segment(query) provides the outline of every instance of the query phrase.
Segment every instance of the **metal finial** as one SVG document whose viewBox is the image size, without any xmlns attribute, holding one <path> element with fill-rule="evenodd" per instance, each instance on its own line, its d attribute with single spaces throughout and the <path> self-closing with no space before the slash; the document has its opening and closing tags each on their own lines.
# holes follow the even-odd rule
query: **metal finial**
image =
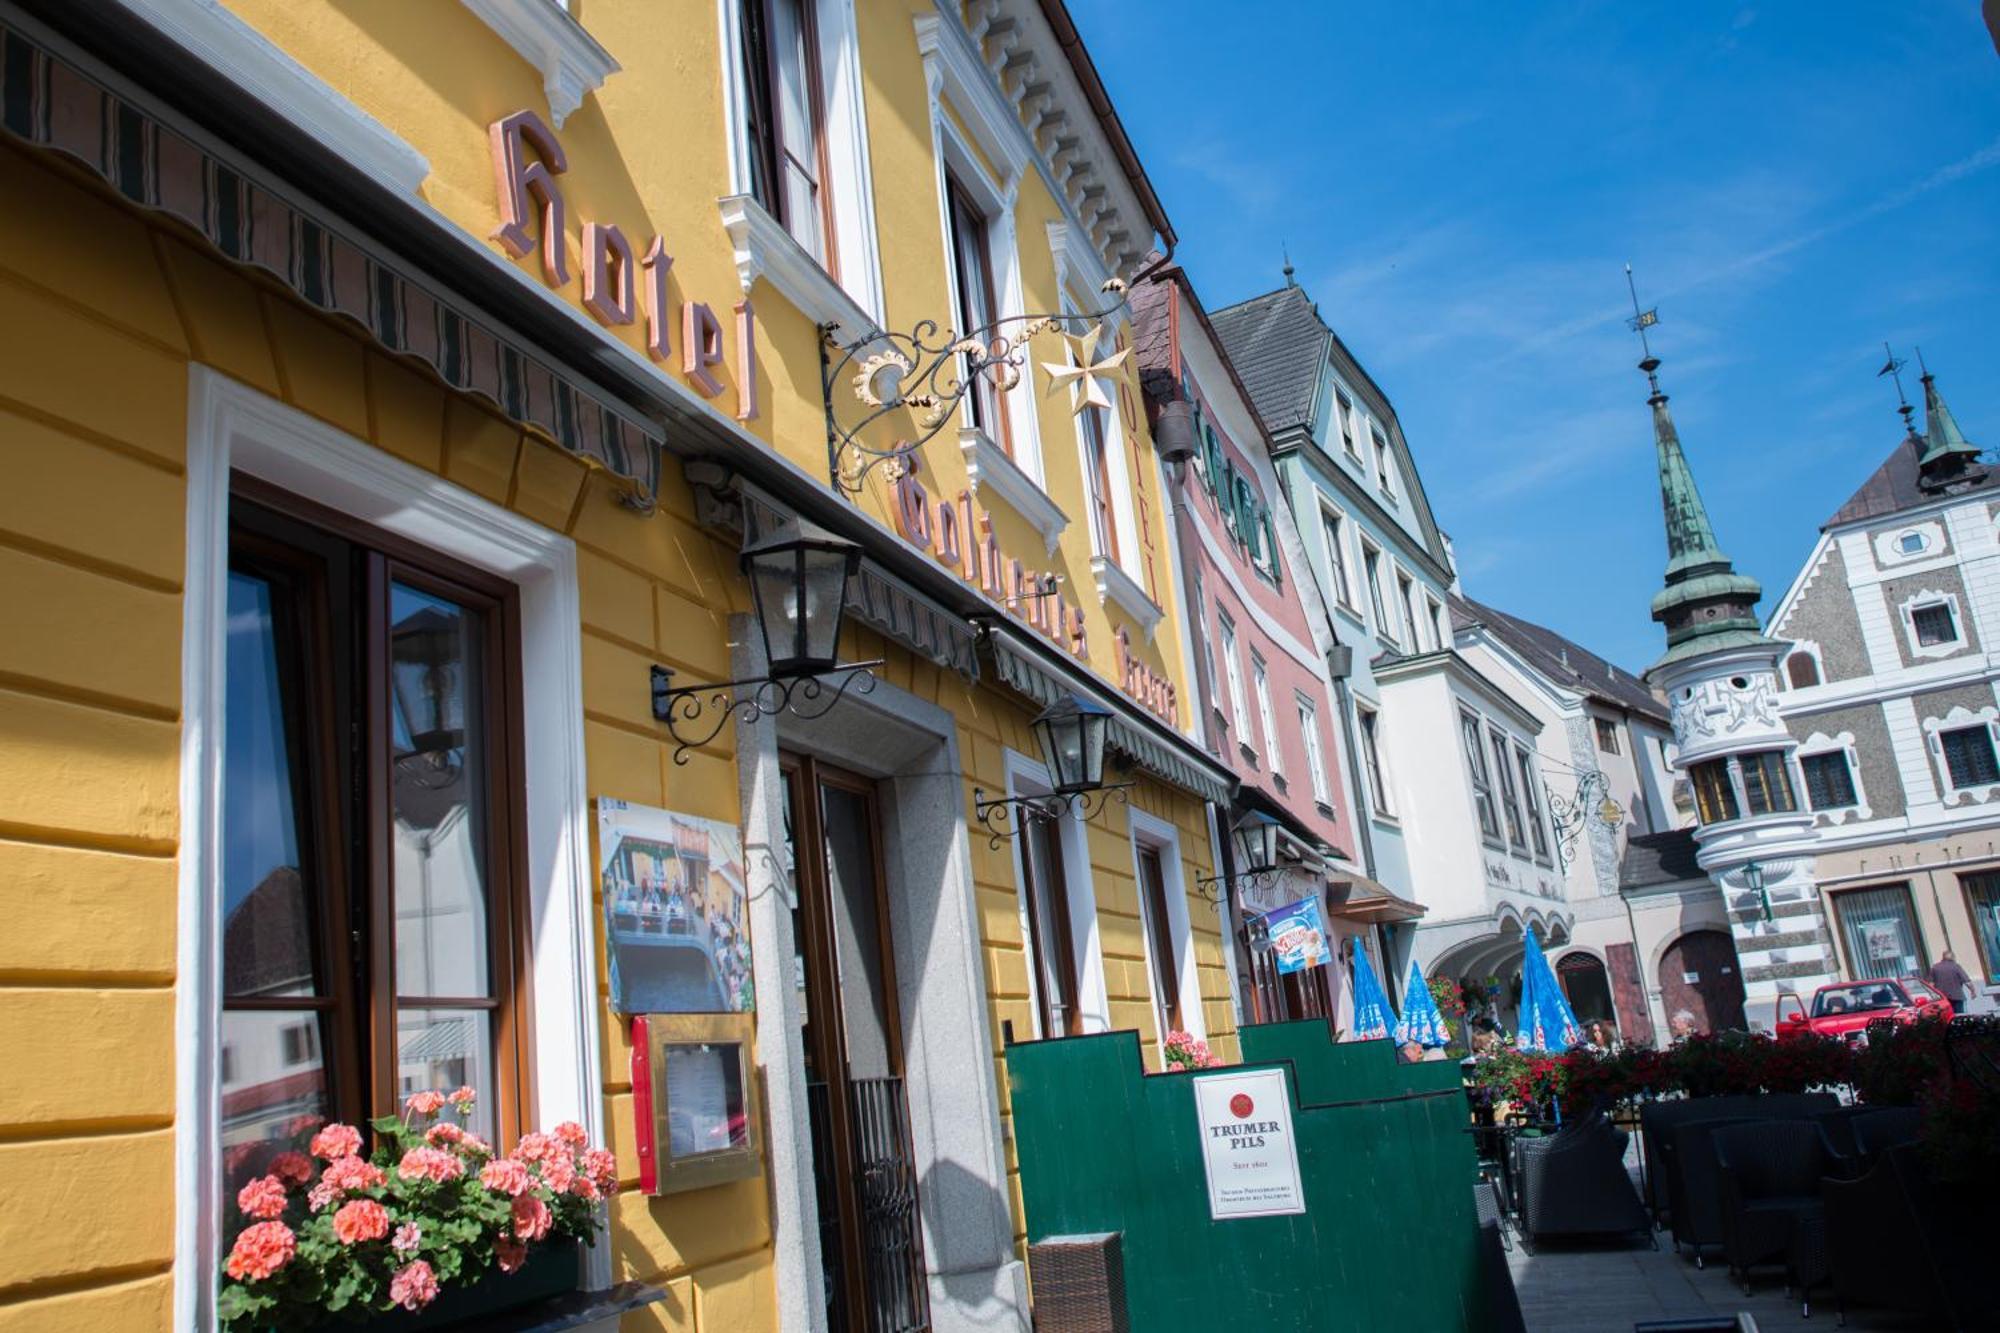
<svg viewBox="0 0 2000 1333">
<path fill-rule="evenodd" d="M 1296 287 L 1295 270 L 1289 257 L 1288 246 L 1281 244 L 1281 252 L 1284 258 L 1282 271 L 1287 287 Z"/>
<path fill-rule="evenodd" d="M 1634 314 L 1627 322 L 1627 326 L 1641 337 L 1643 357 L 1638 366 L 1646 373 L 1654 396 L 1661 396 L 1656 372 L 1661 361 L 1651 353 L 1646 330 L 1660 323 L 1656 307 L 1642 309 L 1637 296 L 1632 266 L 1627 262 L 1625 268 Z"/>
<path fill-rule="evenodd" d="M 1906 430 L 1913 432 L 1912 417 L 1915 409 L 1908 401 L 1900 380 L 1900 370 L 1907 364 L 1906 360 L 1898 358 L 1894 355 L 1889 343 L 1885 340 L 1884 347 L 1886 360 L 1884 365 L 1878 372 L 1877 377 L 1890 376 L 1898 394 L 1899 403 L 1898 412 L 1904 419 Z"/>
</svg>

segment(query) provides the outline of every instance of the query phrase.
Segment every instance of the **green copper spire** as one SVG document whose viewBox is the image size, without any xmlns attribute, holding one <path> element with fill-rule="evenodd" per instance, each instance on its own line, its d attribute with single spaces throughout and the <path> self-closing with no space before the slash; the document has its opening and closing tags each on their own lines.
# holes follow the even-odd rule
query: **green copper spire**
<svg viewBox="0 0 2000 1333">
<path fill-rule="evenodd" d="M 1756 579 L 1735 572 L 1730 558 L 1721 550 L 1687 461 L 1657 375 L 1660 360 L 1649 353 L 1638 365 L 1648 375 L 1663 510 L 1669 555 L 1663 588 L 1651 602 L 1651 615 L 1668 629 L 1668 650 L 1654 668 L 1717 649 L 1766 643 L 1754 611 L 1762 590 Z"/>
<path fill-rule="evenodd" d="M 1924 391 L 1926 426 L 1923 451 L 1919 459 L 1919 470 L 1926 472 L 1955 463 L 1958 455 L 1965 462 L 1976 462 L 1981 450 L 1966 439 L 1936 386 L 1935 377 L 1925 368 L 1921 381 Z"/>
</svg>

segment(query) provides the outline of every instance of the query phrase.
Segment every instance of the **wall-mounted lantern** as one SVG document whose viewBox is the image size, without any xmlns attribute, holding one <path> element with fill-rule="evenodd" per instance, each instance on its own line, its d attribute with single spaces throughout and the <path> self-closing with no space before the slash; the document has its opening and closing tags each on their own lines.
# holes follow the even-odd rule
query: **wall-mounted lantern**
<svg viewBox="0 0 2000 1333">
<path fill-rule="evenodd" d="M 1219 908 L 1231 883 L 1253 890 L 1269 887 L 1283 872 L 1279 851 L 1283 823 L 1268 814 L 1253 810 L 1242 815 L 1232 827 L 1230 835 L 1237 868 L 1235 875 L 1221 875 L 1195 879 L 1196 888 L 1213 907 Z"/>
<path fill-rule="evenodd" d="M 1128 800 L 1124 793 L 1133 783 L 1103 783 L 1105 740 L 1112 712 L 1075 694 L 1047 706 L 1031 723 L 1054 789 L 1050 793 L 987 799 L 975 788 L 975 814 L 990 835 L 989 846 L 997 847 L 1001 840 L 1017 836 L 1025 819 L 1057 820 L 1072 812 L 1088 822 L 1113 796 L 1122 803 Z"/>
<path fill-rule="evenodd" d="M 1764 869 L 1759 862 L 1753 861 L 1744 866 L 1741 873 L 1745 887 L 1760 896 L 1762 912 L 1762 920 L 1766 923 L 1773 921 L 1773 912 L 1770 897 L 1766 887 Z"/>
<path fill-rule="evenodd" d="M 743 549 L 739 563 L 750 584 L 754 621 L 766 653 L 767 675 L 713 684 L 672 686 L 673 671 L 657 664 L 651 670 L 653 715 L 666 724 L 677 742 L 675 763 L 685 763 L 687 752 L 713 739 L 739 708 L 750 721 L 788 709 L 805 719 L 823 716 L 855 685 L 864 694 L 874 687 L 872 670 L 882 659 L 841 665 L 837 659 L 848 586 L 860 567 L 861 551 L 857 545 L 803 520 L 792 517 Z M 699 721 L 705 713 L 713 714 L 713 724 L 699 734 L 682 726 Z M 837 684 L 825 679 L 839 674 Z"/>
</svg>

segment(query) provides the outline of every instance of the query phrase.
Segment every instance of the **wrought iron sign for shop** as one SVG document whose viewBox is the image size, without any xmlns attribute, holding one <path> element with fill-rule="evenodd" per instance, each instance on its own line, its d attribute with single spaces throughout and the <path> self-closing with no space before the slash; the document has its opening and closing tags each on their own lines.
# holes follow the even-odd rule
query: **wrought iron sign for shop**
<svg viewBox="0 0 2000 1333">
<path fill-rule="evenodd" d="M 754 618 L 766 655 L 767 675 L 717 683 L 673 686 L 673 670 L 655 664 L 651 669 L 652 712 L 677 742 L 673 761 L 684 765 L 689 751 L 713 741 L 734 714 L 751 723 L 787 710 L 807 720 L 825 716 L 852 688 L 861 694 L 873 691 L 873 670 L 883 659 L 840 664 L 838 648 L 848 588 L 860 566 L 860 547 L 802 520 L 790 519 L 743 549 L 739 563 L 750 584 Z"/>
<path fill-rule="evenodd" d="M 1068 347 L 1065 361 L 1042 363 L 1052 386 L 1072 389 L 1073 412 L 1112 405 L 1101 379 L 1122 373 L 1130 348 L 1097 354 L 1106 320 L 1126 305 L 1126 283 L 1115 276 L 1102 285 L 1109 302 L 1097 310 L 1067 314 L 1026 314 L 1005 317 L 959 334 L 925 319 L 908 332 L 876 331 L 844 345 L 833 338 L 833 325 L 822 325 L 822 375 L 831 479 L 837 490 L 858 495 L 874 468 L 907 460 L 945 428 L 966 396 L 984 382 L 1000 397 L 1018 385 L 1031 341 L 1044 333 L 1057 332 Z M 884 418 L 903 411 L 917 412 L 915 438 L 897 438 L 884 449 L 866 443 L 862 435 Z M 859 417 L 849 420 L 849 398 L 861 409 Z"/>
<path fill-rule="evenodd" d="M 1567 868 L 1574 845 L 1586 828 L 1594 824 L 1615 830 L 1624 820 L 1625 808 L 1610 795 L 1608 777 L 1600 770 L 1593 770 L 1579 775 L 1575 797 L 1567 799 L 1551 789 L 1548 793 L 1551 820 L 1555 831 L 1557 850 L 1563 864 Z"/>
</svg>

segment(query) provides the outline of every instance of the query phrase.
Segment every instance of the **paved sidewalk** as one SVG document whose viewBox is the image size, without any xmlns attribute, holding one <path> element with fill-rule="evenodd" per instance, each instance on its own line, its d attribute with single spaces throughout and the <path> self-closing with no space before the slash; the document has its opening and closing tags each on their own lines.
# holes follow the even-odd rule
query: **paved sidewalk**
<svg viewBox="0 0 2000 1333">
<path fill-rule="evenodd" d="M 1631 1244 L 1562 1247 L 1550 1241 L 1530 1255 L 1517 1241 L 1507 1257 L 1530 1333 L 1627 1333 L 1638 1321 L 1748 1311 L 1755 1316 L 1759 1333 L 1833 1333 L 1837 1320 L 1830 1291 L 1818 1291 L 1810 1318 L 1802 1318 L 1797 1298 L 1786 1294 L 1783 1277 L 1772 1271 L 1757 1278 L 1752 1295 L 1746 1297 L 1718 1258 L 1699 1271 L 1691 1259 L 1674 1255 L 1669 1237 L 1663 1234 L 1657 1252 L 1640 1240 Z M 1851 1312 L 1844 1330 L 1914 1333 L 1927 1327 L 1924 1320 L 1882 1312 Z"/>
</svg>

